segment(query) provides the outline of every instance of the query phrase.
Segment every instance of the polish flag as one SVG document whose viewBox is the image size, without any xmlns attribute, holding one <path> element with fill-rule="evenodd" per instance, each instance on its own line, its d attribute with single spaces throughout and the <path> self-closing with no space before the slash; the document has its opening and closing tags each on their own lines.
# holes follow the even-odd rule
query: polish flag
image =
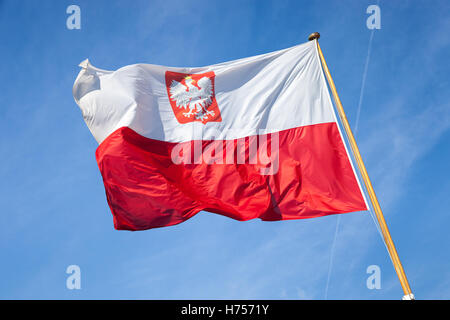
<svg viewBox="0 0 450 320">
<path fill-rule="evenodd" d="M 205 67 L 189 68 L 177 68 L 146 64 L 135 64 L 111 71 L 96 68 L 86 60 L 80 64 L 82 68 L 74 84 L 73 94 L 88 127 L 99 144 L 96 157 L 103 179 L 108 203 L 112 212 L 115 229 L 141 230 L 178 224 L 205 210 L 242 221 L 257 218 L 268 221 L 310 218 L 334 214 L 367 210 L 367 205 L 339 127 L 324 77 L 315 40 L 283 50 Z"/>
</svg>

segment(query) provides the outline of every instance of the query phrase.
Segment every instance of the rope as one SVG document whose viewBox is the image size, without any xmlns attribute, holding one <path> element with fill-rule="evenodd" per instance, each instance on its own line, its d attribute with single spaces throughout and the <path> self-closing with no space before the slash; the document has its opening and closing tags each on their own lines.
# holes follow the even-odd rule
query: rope
<svg viewBox="0 0 450 320">
<path fill-rule="evenodd" d="M 354 126 L 354 136 L 356 137 L 358 130 L 361 110 L 363 99 L 366 80 L 367 75 L 368 71 L 368 67 L 370 60 L 373 38 L 375 29 L 372 29 L 369 40 L 368 50 L 365 63 L 362 79 L 362 81 L 359 99 L 357 110 L 356 118 Z M 340 222 L 341 217 L 340 213 L 337 218 L 336 223 L 335 232 L 331 248 L 330 255 L 328 271 L 326 286 L 325 291 L 325 301 L 328 297 L 329 286 L 331 275 L 333 267 L 333 263 L 334 253 L 336 245 Z M 387 250 L 387 246 L 384 240 L 380 227 L 372 209 L 369 204 L 369 212 L 380 236 L 381 237 Z M 364 191 L 367 192 L 364 187 Z"/>
</svg>

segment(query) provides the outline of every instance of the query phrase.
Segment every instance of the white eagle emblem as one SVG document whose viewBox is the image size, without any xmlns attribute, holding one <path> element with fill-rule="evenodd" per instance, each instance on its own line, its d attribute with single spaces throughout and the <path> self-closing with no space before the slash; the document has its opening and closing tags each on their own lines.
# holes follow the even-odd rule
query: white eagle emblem
<svg viewBox="0 0 450 320">
<path fill-rule="evenodd" d="M 205 76 L 196 81 L 190 76 L 186 76 L 183 81 L 179 82 L 175 80 L 172 80 L 169 90 L 170 95 L 170 99 L 176 103 L 177 108 L 184 108 L 186 112 L 183 112 L 182 115 L 187 118 L 194 118 L 201 121 L 207 120 L 209 116 L 213 117 L 216 113 L 212 110 L 208 110 L 208 107 L 213 103 L 213 86 L 210 79 Z"/>
</svg>

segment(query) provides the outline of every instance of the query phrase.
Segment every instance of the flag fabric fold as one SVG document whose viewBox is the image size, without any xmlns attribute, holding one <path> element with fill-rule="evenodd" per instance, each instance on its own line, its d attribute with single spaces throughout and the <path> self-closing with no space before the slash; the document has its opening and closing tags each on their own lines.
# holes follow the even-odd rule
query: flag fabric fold
<svg viewBox="0 0 450 320">
<path fill-rule="evenodd" d="M 177 68 L 145 64 L 130 65 L 114 71 L 101 70 L 84 61 L 73 88 L 73 95 L 91 132 L 99 144 L 95 155 L 103 178 L 108 203 L 112 212 L 116 229 L 140 230 L 177 224 L 190 218 L 202 210 L 220 214 L 238 220 L 260 219 L 268 221 L 309 218 L 340 213 L 367 210 L 367 206 L 339 128 L 319 60 L 315 41 L 266 54 L 199 68 Z"/>
</svg>

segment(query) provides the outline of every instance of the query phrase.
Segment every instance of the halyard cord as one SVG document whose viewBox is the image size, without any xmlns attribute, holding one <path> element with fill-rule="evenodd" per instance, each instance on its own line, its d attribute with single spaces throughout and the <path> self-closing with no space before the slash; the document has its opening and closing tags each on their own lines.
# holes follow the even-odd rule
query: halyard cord
<svg viewBox="0 0 450 320">
<path fill-rule="evenodd" d="M 354 135 L 356 136 L 358 131 L 359 125 L 360 114 L 363 98 L 366 79 L 369 64 L 373 38 L 375 29 L 372 29 L 370 36 L 368 50 L 364 69 L 362 78 L 362 82 L 359 100 L 356 119 L 354 127 Z M 328 272 L 326 285 L 325 292 L 325 299 L 329 298 L 328 297 L 328 292 L 330 279 L 333 266 L 333 262 L 334 252 L 337 240 L 337 236 L 339 228 L 341 216 L 339 214 L 337 217 L 335 232 L 330 252 L 330 256 Z M 370 215 L 385 246 L 388 252 L 391 259 L 392 260 L 386 243 L 383 236 L 378 222 L 374 214 L 371 202 L 368 207 Z M 367 196 L 367 191 L 364 185 L 363 188 Z M 348 140 L 347 132 L 345 133 L 346 136 Z"/>
</svg>

